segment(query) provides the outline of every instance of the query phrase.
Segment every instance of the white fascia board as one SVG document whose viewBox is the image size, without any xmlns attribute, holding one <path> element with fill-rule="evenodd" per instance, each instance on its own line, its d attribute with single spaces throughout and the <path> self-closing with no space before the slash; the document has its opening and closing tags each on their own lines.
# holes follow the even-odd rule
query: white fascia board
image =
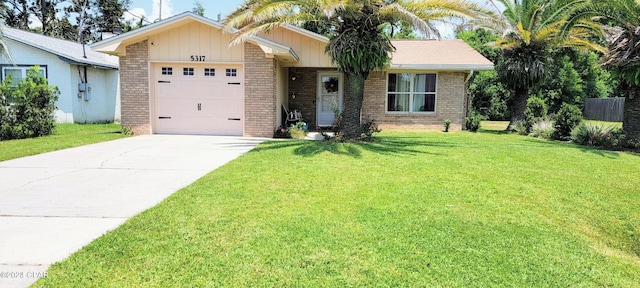
<svg viewBox="0 0 640 288">
<path fill-rule="evenodd" d="M 444 71 L 471 71 L 469 70 L 479 71 L 494 70 L 494 65 L 480 65 L 464 64 L 458 65 L 440 64 L 436 65 L 426 64 L 392 64 L 386 69 L 401 70 L 421 70 Z"/>
</svg>

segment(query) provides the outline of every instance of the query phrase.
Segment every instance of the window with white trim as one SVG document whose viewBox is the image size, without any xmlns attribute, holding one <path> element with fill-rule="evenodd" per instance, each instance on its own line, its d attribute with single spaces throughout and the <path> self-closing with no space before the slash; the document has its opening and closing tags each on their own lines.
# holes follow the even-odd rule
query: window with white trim
<svg viewBox="0 0 640 288">
<path fill-rule="evenodd" d="M 194 68 L 183 68 L 183 75 L 186 76 L 194 76 Z"/>
<path fill-rule="evenodd" d="M 215 76 L 215 68 L 205 68 L 204 71 L 204 75 L 207 76 Z"/>
<path fill-rule="evenodd" d="M 12 85 L 17 86 L 21 80 L 26 79 L 27 73 L 32 66 L 3 66 L 2 69 L 2 79 L 3 81 L 9 77 L 11 77 Z M 39 66 L 39 71 L 40 75 L 46 78 L 47 76 L 47 66 Z"/>
<path fill-rule="evenodd" d="M 437 74 L 433 73 L 388 73 L 387 107 L 386 112 L 411 113 L 434 113 L 436 105 L 436 92 Z"/>
</svg>

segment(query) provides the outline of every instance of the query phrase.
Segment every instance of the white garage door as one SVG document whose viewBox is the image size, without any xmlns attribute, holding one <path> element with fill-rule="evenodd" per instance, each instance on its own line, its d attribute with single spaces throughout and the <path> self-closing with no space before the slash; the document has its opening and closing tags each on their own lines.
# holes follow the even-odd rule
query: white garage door
<svg viewBox="0 0 640 288">
<path fill-rule="evenodd" d="M 155 77 L 154 81 L 155 125 L 155 132 L 161 134 L 195 134 L 218 135 L 243 135 L 243 78 L 241 65 L 210 65 L 172 64 L 157 64 L 153 66 Z"/>
</svg>

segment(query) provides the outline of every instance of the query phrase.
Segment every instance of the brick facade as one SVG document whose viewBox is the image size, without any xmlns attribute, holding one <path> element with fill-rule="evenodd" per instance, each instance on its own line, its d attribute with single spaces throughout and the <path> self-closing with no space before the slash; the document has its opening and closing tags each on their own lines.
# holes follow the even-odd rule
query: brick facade
<svg viewBox="0 0 640 288">
<path fill-rule="evenodd" d="M 386 73 L 382 72 L 373 72 L 369 76 L 365 83 L 365 94 L 362 113 L 364 117 L 369 117 L 377 122 L 382 129 L 416 129 L 443 130 L 443 123 L 445 119 L 451 119 L 451 130 L 461 130 L 464 124 L 465 110 L 465 81 L 466 73 L 460 72 L 438 72 L 437 79 L 436 110 L 435 114 L 386 114 Z"/>
<path fill-rule="evenodd" d="M 130 127 L 135 135 L 150 134 L 151 132 L 150 118 L 149 83 L 149 66 L 148 45 L 146 40 L 126 47 L 126 56 L 121 56 L 120 61 L 121 105 L 121 120 L 123 127 Z"/>
<path fill-rule="evenodd" d="M 448 119 L 452 120 L 451 130 L 462 130 L 467 105 L 465 83 L 466 72 L 438 72 L 436 114 L 386 114 L 386 72 L 372 72 L 365 83 L 365 94 L 362 115 L 376 120 L 382 129 L 443 129 L 443 120 Z M 276 125 L 276 116 L 280 109 L 277 105 L 277 63 L 275 59 L 265 57 L 264 52 L 256 45 L 245 43 L 244 48 L 245 57 L 244 74 L 245 79 L 244 124 L 244 136 L 257 137 L 272 137 Z M 122 125 L 131 128 L 136 135 L 151 134 L 149 87 L 149 57 L 147 40 L 126 47 L 127 55 L 120 58 Z M 303 119 L 311 127 L 316 127 L 317 95 L 317 76 L 319 72 L 336 70 L 321 68 L 289 68 L 289 76 L 296 75 L 296 80 L 288 80 L 288 108 L 302 111 Z"/>
<path fill-rule="evenodd" d="M 387 81 L 385 72 L 371 72 L 365 83 L 365 93 L 362 112 L 363 117 L 368 117 L 375 120 L 384 129 L 417 129 L 442 130 L 444 119 L 452 120 L 451 130 L 460 130 L 463 126 L 465 114 L 466 95 L 465 82 L 466 73 L 458 72 L 453 73 L 445 72 L 438 73 L 436 108 L 436 114 L 417 114 L 395 115 L 386 113 L 386 85 Z M 317 108 L 316 104 L 317 92 L 317 74 L 322 71 L 336 71 L 323 68 L 289 68 L 289 75 L 296 75 L 296 81 L 290 80 L 288 85 L 289 109 L 296 109 L 302 112 L 304 120 L 311 127 L 316 127 L 316 118 Z M 296 95 L 295 100 L 290 96 Z"/>
<path fill-rule="evenodd" d="M 245 63 L 245 102 L 244 136 L 257 137 L 272 137 L 276 126 L 276 111 L 281 111 L 276 106 L 276 89 L 277 85 L 276 68 L 276 59 L 265 58 L 265 53 L 258 46 L 248 43 L 244 43 Z"/>
<path fill-rule="evenodd" d="M 297 80 L 289 80 L 288 86 L 289 104 L 289 110 L 297 110 L 301 112 L 303 116 L 303 120 L 307 123 L 309 127 L 314 128 L 317 126 L 317 107 L 316 103 L 317 99 L 317 92 L 318 72 L 335 72 L 335 69 L 317 68 L 289 68 L 289 76 L 295 75 Z M 291 96 L 295 94 L 296 95 L 295 99 Z"/>
</svg>

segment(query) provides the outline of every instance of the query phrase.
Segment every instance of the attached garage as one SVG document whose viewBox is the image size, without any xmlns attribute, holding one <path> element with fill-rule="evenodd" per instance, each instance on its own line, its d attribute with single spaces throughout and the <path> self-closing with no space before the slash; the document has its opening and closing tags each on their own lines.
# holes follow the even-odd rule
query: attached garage
<svg viewBox="0 0 640 288">
<path fill-rule="evenodd" d="M 152 116 L 154 131 L 159 134 L 194 134 L 243 136 L 244 118 L 244 85 L 243 66 L 236 64 L 196 64 L 188 62 L 186 63 L 154 63 L 151 68 L 154 77 L 152 81 Z"/>
</svg>

